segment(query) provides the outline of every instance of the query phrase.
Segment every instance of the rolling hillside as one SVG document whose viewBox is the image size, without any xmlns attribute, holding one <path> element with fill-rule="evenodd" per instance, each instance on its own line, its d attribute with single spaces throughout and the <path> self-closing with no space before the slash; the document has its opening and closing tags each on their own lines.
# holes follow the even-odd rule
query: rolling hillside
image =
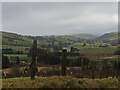
<svg viewBox="0 0 120 90">
<path fill-rule="evenodd" d="M 79 38 L 88 39 L 93 40 L 93 39 L 97 38 L 97 36 L 90 34 L 73 34 L 73 36 L 75 36 Z"/>
<path fill-rule="evenodd" d="M 110 33 L 106 33 L 103 35 L 95 39 L 95 41 L 97 41 L 107 43 L 114 44 L 118 43 L 120 37 L 117 35 L 120 34 L 120 31 L 119 33 L 117 32 L 112 32 Z"/>
<path fill-rule="evenodd" d="M 22 47 L 30 47 L 32 44 L 32 40 L 34 39 L 38 40 L 38 47 L 45 46 L 47 47 L 48 46 L 60 45 L 60 44 L 64 45 L 68 45 L 72 44 L 71 45 L 79 42 L 80 43 L 94 42 L 94 41 L 107 43 L 114 44 L 116 44 L 118 41 L 118 33 L 116 32 L 107 33 L 99 37 L 93 36 L 95 35 L 87 34 L 80 34 L 66 35 L 62 35 L 54 36 L 56 35 L 46 36 L 30 36 L 22 35 L 14 33 L 6 32 L 2 32 L 2 42 L 3 48 L 14 47 L 20 48 L 20 47 L 24 48 Z"/>
<path fill-rule="evenodd" d="M 32 40 L 32 38 L 28 36 L 19 35 L 15 33 L 2 32 L 2 44 L 5 45 L 19 46 L 29 46 L 31 44 Z"/>
<path fill-rule="evenodd" d="M 32 40 L 35 39 L 39 40 L 38 41 L 38 45 L 47 45 L 52 42 L 66 42 L 67 43 L 69 41 L 74 41 L 82 39 L 80 40 L 83 41 L 87 39 L 92 39 L 96 37 L 94 36 L 89 34 L 85 34 L 84 36 L 84 34 L 70 35 L 65 35 L 53 36 L 55 35 L 47 36 L 29 36 L 21 35 L 14 33 L 6 32 L 2 32 L 2 43 L 3 47 L 6 46 L 17 46 L 28 47 L 32 44 Z"/>
</svg>

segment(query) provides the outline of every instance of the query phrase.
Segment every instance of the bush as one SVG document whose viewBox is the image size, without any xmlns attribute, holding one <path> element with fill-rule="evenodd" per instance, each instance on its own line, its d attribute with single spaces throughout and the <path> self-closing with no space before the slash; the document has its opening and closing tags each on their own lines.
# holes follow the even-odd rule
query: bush
<svg viewBox="0 0 120 90">
<path fill-rule="evenodd" d="M 10 63 L 8 57 L 3 55 L 2 56 L 2 67 L 3 69 L 6 68 L 10 67 Z"/>
<path fill-rule="evenodd" d="M 115 55 L 120 55 L 120 48 L 117 48 L 119 49 L 115 51 L 114 54 Z"/>
</svg>

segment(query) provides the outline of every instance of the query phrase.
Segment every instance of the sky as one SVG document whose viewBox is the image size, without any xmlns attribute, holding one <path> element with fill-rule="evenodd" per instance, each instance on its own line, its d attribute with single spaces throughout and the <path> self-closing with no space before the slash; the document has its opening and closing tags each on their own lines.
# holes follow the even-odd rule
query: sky
<svg viewBox="0 0 120 90">
<path fill-rule="evenodd" d="M 70 34 L 87 33 L 95 35 L 99 35 L 103 34 L 107 32 L 114 32 L 118 31 L 118 3 L 116 2 L 3 2 L 2 5 L 2 30 L 5 31 L 17 33 L 27 35 L 41 36 L 42 35 L 61 35 Z"/>
</svg>

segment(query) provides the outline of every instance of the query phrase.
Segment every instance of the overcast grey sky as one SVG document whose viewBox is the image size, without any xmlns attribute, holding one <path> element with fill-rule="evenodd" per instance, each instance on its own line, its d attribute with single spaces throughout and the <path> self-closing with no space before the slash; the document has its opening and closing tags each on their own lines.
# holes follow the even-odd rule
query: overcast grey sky
<svg viewBox="0 0 120 90">
<path fill-rule="evenodd" d="M 107 32 L 118 31 L 118 26 L 117 28 L 118 22 L 118 3 L 116 2 L 95 2 L 65 2 L 40 2 L 3 2 L 2 7 L 2 29 L 5 31 L 15 32 L 20 34 L 31 35 L 50 35 L 69 34 L 83 33 L 98 34 L 103 34 Z"/>
</svg>

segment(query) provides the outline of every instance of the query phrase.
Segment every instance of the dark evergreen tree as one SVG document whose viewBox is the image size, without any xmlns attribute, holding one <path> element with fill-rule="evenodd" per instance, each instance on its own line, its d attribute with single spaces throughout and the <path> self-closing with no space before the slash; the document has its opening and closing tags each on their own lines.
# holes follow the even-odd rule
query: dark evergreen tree
<svg viewBox="0 0 120 90">
<path fill-rule="evenodd" d="M 10 63 L 8 57 L 3 55 L 2 56 L 2 67 L 3 69 L 6 68 L 10 67 Z"/>
</svg>

